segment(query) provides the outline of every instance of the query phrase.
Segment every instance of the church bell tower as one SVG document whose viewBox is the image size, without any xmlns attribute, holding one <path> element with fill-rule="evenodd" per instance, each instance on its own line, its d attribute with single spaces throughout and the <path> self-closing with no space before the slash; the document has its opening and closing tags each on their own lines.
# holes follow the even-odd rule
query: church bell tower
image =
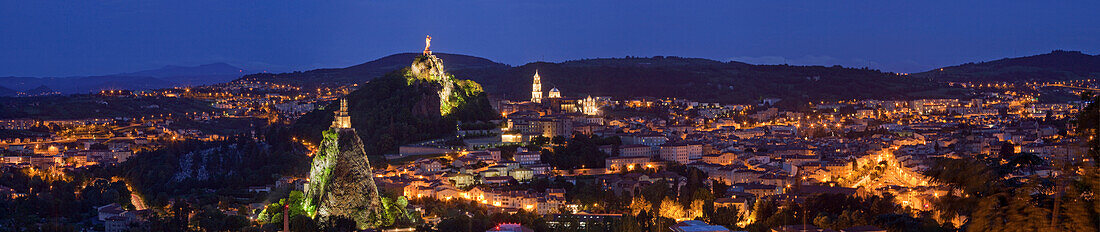
<svg viewBox="0 0 1100 232">
<path fill-rule="evenodd" d="M 542 103 L 542 99 L 543 95 L 541 89 L 541 82 L 540 77 L 537 70 L 536 71 L 533 77 L 532 93 L 531 102 L 538 103 Z"/>
</svg>

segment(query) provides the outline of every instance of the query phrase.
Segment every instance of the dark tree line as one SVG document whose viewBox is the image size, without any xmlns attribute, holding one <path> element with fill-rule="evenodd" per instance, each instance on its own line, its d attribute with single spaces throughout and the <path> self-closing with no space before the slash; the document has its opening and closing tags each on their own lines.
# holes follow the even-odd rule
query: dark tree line
<svg viewBox="0 0 1100 232">
<path fill-rule="evenodd" d="M 554 151 L 544 150 L 541 157 L 542 162 L 549 164 L 558 169 L 566 170 L 582 168 L 601 168 L 605 166 L 605 161 L 610 155 L 599 150 L 599 146 L 610 145 L 617 145 L 622 143 L 618 137 L 602 137 L 595 135 L 588 135 L 576 133 L 566 142 L 559 138 L 553 150 Z M 550 139 L 544 142 L 554 141 L 556 139 Z M 562 142 L 566 143 L 563 146 Z"/>
</svg>

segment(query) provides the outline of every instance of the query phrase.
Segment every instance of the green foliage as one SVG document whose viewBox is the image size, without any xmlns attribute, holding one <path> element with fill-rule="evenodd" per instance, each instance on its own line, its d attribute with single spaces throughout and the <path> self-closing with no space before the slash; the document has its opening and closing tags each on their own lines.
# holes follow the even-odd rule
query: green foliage
<svg viewBox="0 0 1100 232">
<path fill-rule="evenodd" d="M 309 177 L 311 181 L 307 191 L 308 195 L 303 202 L 302 208 L 307 212 L 307 216 L 312 217 L 316 216 L 318 208 L 322 201 L 321 197 L 324 196 L 326 188 L 331 180 L 331 175 L 336 162 L 339 148 L 338 143 L 339 136 L 333 128 L 322 132 L 323 139 L 320 148 L 321 150 L 314 154 L 313 161 L 310 166 L 310 170 Z"/>
<path fill-rule="evenodd" d="M 282 224 L 284 215 L 284 206 L 286 212 L 290 218 L 294 218 L 298 216 L 309 216 L 309 212 L 305 209 L 305 197 L 303 192 L 299 191 L 291 191 L 289 195 L 285 198 L 281 199 L 276 202 L 268 204 L 258 216 L 259 221 L 266 224 Z"/>
<path fill-rule="evenodd" d="M 383 205 L 382 213 L 377 224 L 379 228 L 396 227 L 408 227 L 415 226 L 418 221 L 419 215 L 414 212 L 411 212 L 407 210 L 408 203 L 407 199 L 402 196 L 395 197 L 382 197 L 382 207 Z"/>
<path fill-rule="evenodd" d="M 459 89 L 463 90 L 463 93 L 468 96 L 474 96 L 484 92 L 480 84 L 474 81 L 470 80 L 456 80 L 455 83 Z"/>
</svg>

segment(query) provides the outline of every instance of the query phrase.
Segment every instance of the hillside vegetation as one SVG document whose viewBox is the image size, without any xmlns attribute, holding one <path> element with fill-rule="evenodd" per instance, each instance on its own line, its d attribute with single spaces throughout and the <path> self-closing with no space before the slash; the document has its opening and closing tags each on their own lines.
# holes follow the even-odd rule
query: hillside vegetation
<svg viewBox="0 0 1100 232">
<path fill-rule="evenodd" d="M 966 64 L 951 66 L 920 73 L 914 75 L 938 80 L 962 82 L 966 81 L 985 82 L 1054 81 L 1088 79 L 1094 79 L 1100 76 L 1100 55 L 1091 55 L 1076 51 L 1069 51 L 1057 50 L 1050 53 L 1024 57 L 1008 58 L 992 61 Z"/>
<path fill-rule="evenodd" d="M 905 99 L 925 97 L 938 97 L 963 94 L 959 89 L 949 89 L 925 79 L 867 69 L 857 69 L 840 67 L 773 65 L 754 65 L 736 62 L 722 62 L 703 59 L 672 57 L 654 57 L 650 58 L 616 58 L 583 60 L 558 63 L 533 63 L 505 70 L 461 70 L 455 72 L 484 84 L 489 93 L 512 99 L 527 99 L 532 75 L 537 69 L 540 74 L 544 88 L 558 87 L 565 96 L 595 95 L 621 97 L 655 97 L 682 98 L 700 101 L 731 103 L 754 103 L 765 98 L 781 98 L 789 102 L 801 102 L 825 100 L 875 98 L 880 99 Z"/>
<path fill-rule="evenodd" d="M 924 78 L 917 78 L 874 70 L 839 67 L 774 65 L 754 65 L 737 62 L 723 62 L 705 59 L 673 57 L 587 59 L 557 63 L 536 62 L 514 67 L 471 56 L 444 54 L 440 58 L 448 60 L 448 72 L 480 83 L 490 95 L 516 100 L 528 99 L 532 75 L 537 68 L 543 76 L 544 89 L 558 87 L 565 96 L 581 97 L 587 95 L 622 97 L 671 97 L 713 102 L 736 103 L 753 103 L 764 98 L 782 98 L 790 102 L 844 99 L 906 99 L 926 97 L 944 97 L 962 94 L 961 90 L 948 88 Z M 404 53 L 386 57 L 359 65 L 338 69 L 321 69 L 303 72 L 276 74 L 256 74 L 243 77 L 238 81 L 258 81 L 309 87 L 363 83 L 407 66 L 407 61 L 414 58 L 416 54 Z"/>
</svg>

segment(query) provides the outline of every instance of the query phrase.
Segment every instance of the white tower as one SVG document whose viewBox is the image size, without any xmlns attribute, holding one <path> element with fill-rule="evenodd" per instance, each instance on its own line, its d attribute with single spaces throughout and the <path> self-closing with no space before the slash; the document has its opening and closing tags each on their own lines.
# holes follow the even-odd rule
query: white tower
<svg viewBox="0 0 1100 232">
<path fill-rule="evenodd" d="M 543 97 L 541 89 L 541 84 L 540 77 L 537 70 L 536 69 L 536 73 L 535 73 L 533 78 L 532 93 L 531 102 L 538 103 L 542 103 L 542 99 Z"/>
</svg>

